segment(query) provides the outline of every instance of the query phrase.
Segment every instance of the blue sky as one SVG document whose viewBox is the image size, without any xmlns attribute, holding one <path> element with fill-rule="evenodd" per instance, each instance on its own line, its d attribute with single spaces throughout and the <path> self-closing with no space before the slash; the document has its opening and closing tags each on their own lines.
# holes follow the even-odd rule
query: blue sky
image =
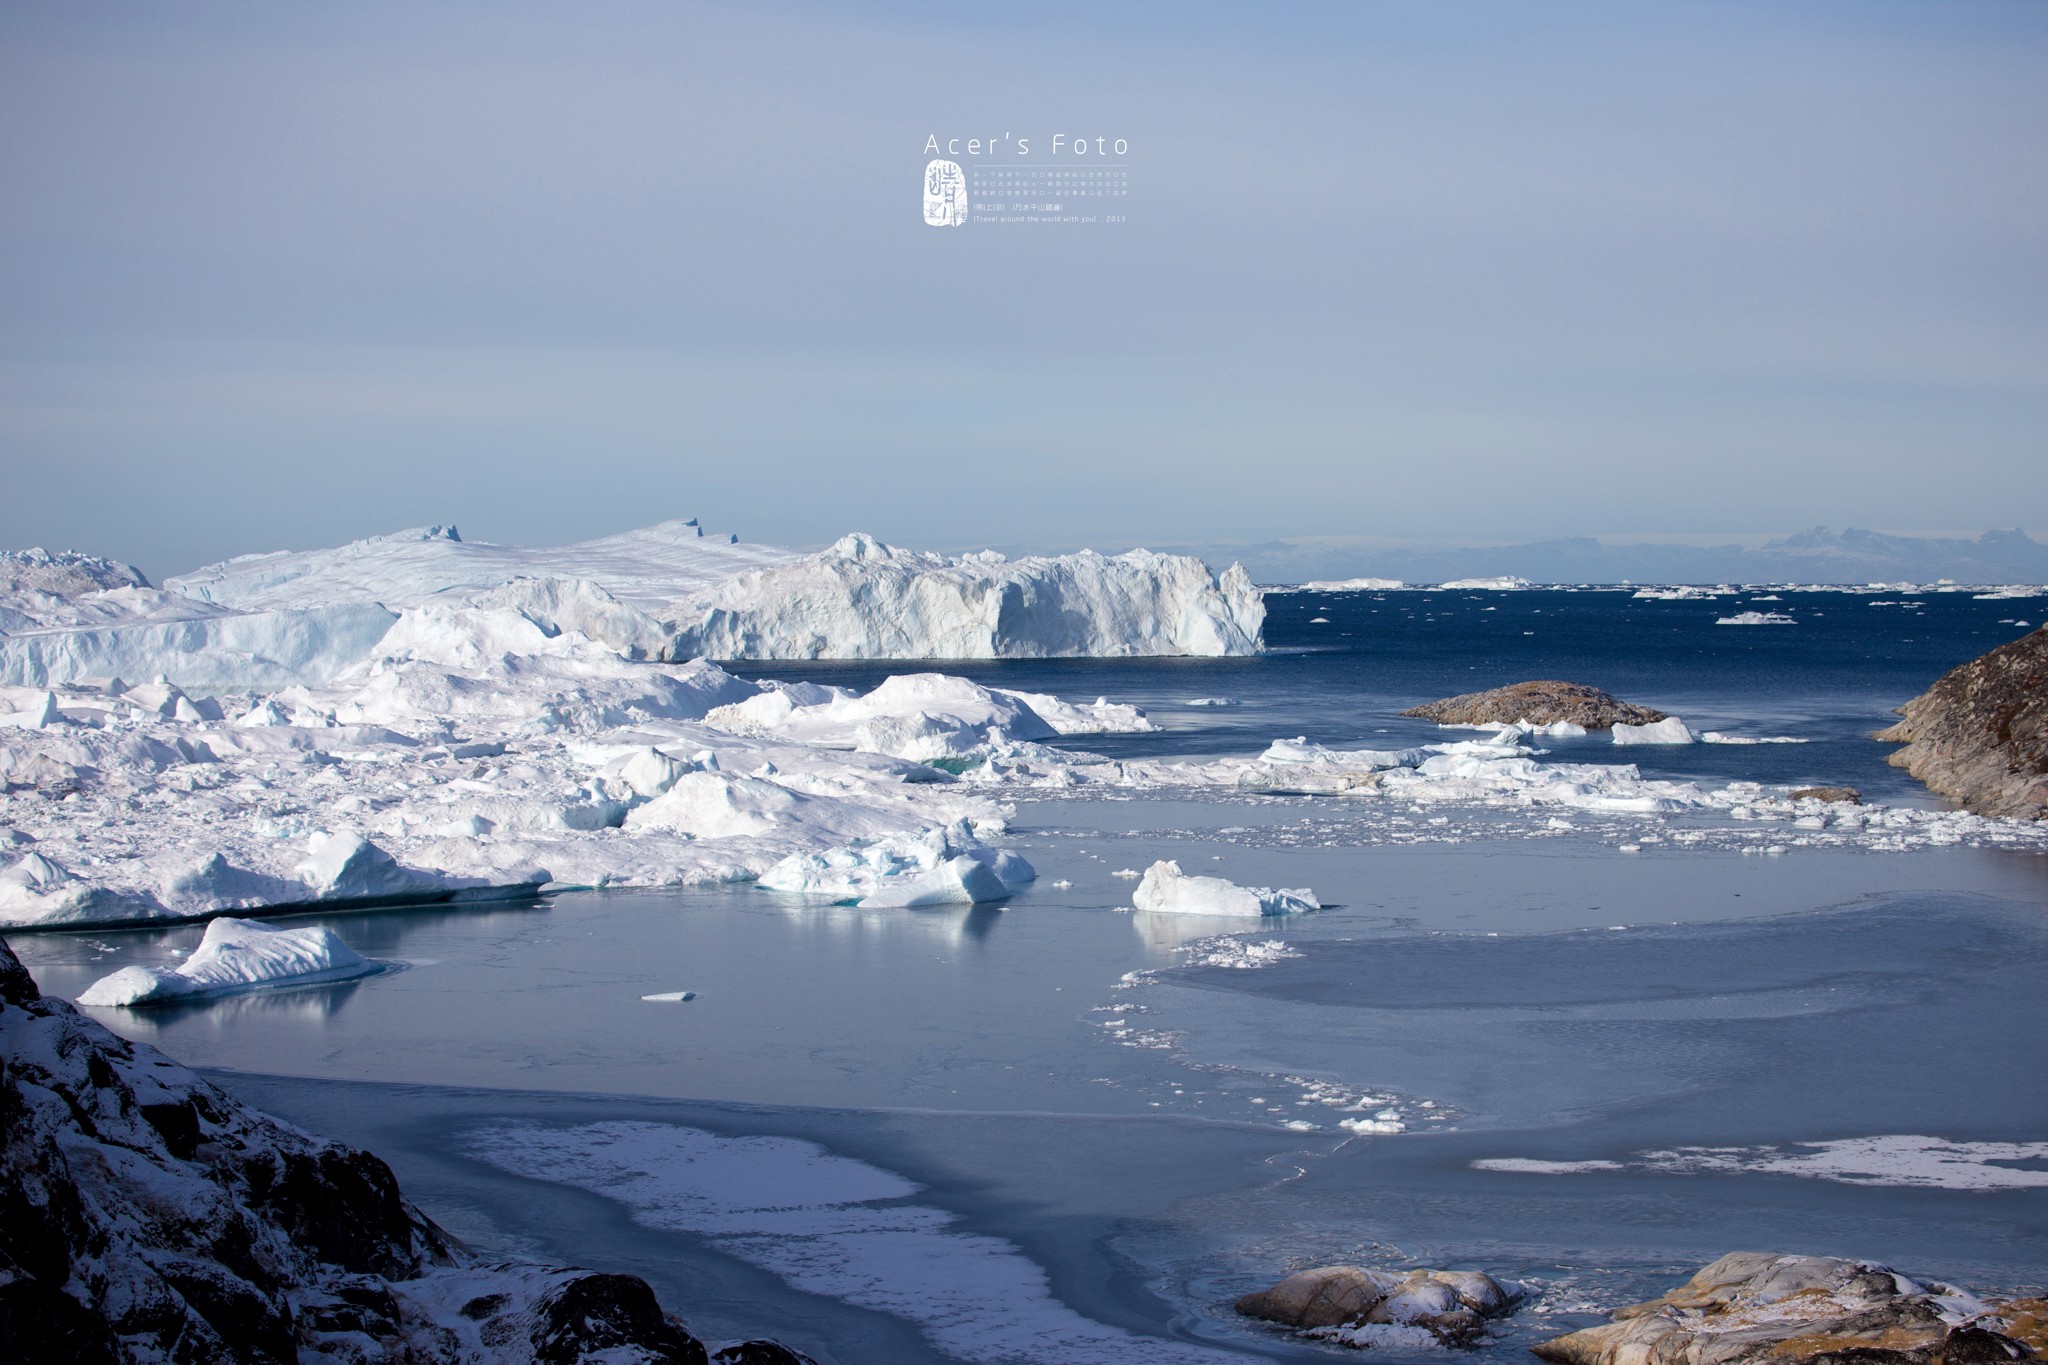
<svg viewBox="0 0 2048 1365">
<path fill-rule="evenodd" d="M 1766 532 L 1825 522 L 1907 530 L 2048 524 L 2048 7 L 2032 3 L 1116 5 L 1109 6 L 15 4 L 0 15 L 0 545 L 77 546 L 171 573 L 209 559 L 455 519 L 471 537 L 546 542 L 694 514 L 751 539 L 811 544 L 857 526 L 906 544 L 1102 545 L 1315 535 L 1516 540 L 1563 534 Z M 1126 137 L 1132 186 L 1125 225 L 924 227 L 917 200 L 926 139 L 999 133 Z"/>
</svg>

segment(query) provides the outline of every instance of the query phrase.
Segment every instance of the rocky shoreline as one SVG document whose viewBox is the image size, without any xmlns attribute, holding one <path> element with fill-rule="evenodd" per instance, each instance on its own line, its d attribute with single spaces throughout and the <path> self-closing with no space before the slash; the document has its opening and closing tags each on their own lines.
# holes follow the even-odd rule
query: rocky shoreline
<svg viewBox="0 0 2048 1365">
<path fill-rule="evenodd" d="M 1610 1322 L 1535 1343 L 1532 1353 L 1553 1365 L 1901 1365 L 2004 1365 L 2048 1354 L 2048 1299 L 1986 1300 L 1940 1282 L 1919 1282 L 1876 1263 L 1825 1256 L 1735 1252 L 1716 1260 L 1659 1298 L 1617 1309 Z M 1306 1270 L 1236 1301 L 1237 1312 L 1286 1327 L 1311 1340 L 1363 1349 L 1408 1350 L 1479 1344 L 1493 1321 L 1508 1316 L 1531 1299 L 1533 1287 L 1478 1272 L 1422 1269 L 1403 1272 L 1335 1264 Z"/>
<path fill-rule="evenodd" d="M 462 1247 L 405 1199 L 387 1165 L 371 1153 L 320 1139 L 259 1113 L 148 1046 L 127 1043 L 61 1000 L 45 998 L 18 959 L 0 942 L 0 1357 L 17 1365 L 124 1365 L 163 1361 L 237 1365 L 317 1359 L 343 1365 L 567 1365 L 596 1356 L 621 1365 L 806 1365 L 808 1358 L 766 1339 L 707 1348 L 636 1276 L 497 1261 Z"/>
<path fill-rule="evenodd" d="M 2048 816 L 2048 626 L 1952 669 L 1925 692 L 1898 708 L 1903 720 L 1873 736 L 1878 740 L 1904 745 L 1887 760 L 1976 814 L 2038 820 Z"/>
</svg>

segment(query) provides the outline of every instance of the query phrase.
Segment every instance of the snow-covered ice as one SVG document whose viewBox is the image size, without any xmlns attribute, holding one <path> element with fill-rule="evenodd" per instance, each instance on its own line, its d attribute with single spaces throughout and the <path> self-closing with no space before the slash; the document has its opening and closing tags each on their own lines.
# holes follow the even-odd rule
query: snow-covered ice
<svg viewBox="0 0 2048 1365">
<path fill-rule="evenodd" d="M 1751 611 L 1745 611 L 1717 619 L 1717 625 L 1730 626 L 1790 625 L 1797 624 L 1796 618 L 1782 613 Z"/>
<path fill-rule="evenodd" d="M 368 655 L 409 609 L 471 607 L 518 613 L 546 635 L 574 632 L 632 658 L 976 658 L 1093 655 L 1229 655 L 1258 653 L 1264 602 L 1241 566 L 1216 576 L 1197 559 L 1138 551 L 1109 558 L 1091 553 L 1009 561 L 993 552 L 954 558 L 898 549 L 856 534 L 815 555 L 708 535 L 692 519 L 564 547 L 524 548 L 464 542 L 452 527 L 419 528 L 321 551 L 246 555 L 176 577 L 156 589 L 131 568 L 84 556 L 15 552 L 0 570 L 0 684 L 51 685 L 91 678 L 165 678 L 182 687 L 216 692 L 325 684 Z"/>
<path fill-rule="evenodd" d="M 1011 561 L 993 551 L 953 558 L 888 546 L 866 535 L 848 535 L 821 554 L 728 579 L 678 604 L 678 653 L 717 659 L 889 658 L 974 659 L 1070 656 L 1245 655 L 1258 653 L 1265 608 L 1259 592 L 1241 565 L 1216 575 L 1197 559 L 1138 550 L 1108 558 L 1091 552 Z"/>
<path fill-rule="evenodd" d="M 614 1121 L 563 1129 L 528 1123 L 495 1123 L 470 1130 L 466 1146 L 476 1157 L 516 1174 L 584 1189 L 619 1202 L 640 1225 L 702 1237 L 724 1253 L 778 1276 L 792 1287 L 913 1322 L 949 1358 L 992 1365 L 1088 1365 L 1111 1359 L 1138 1365 L 1235 1360 L 1241 1357 L 1190 1343 L 1145 1337 L 1083 1317 L 1053 1296 L 1045 1271 L 1008 1240 L 966 1230 L 955 1215 L 931 1204 L 905 1202 L 922 1189 L 895 1173 L 791 1137 L 728 1137 L 673 1124 Z"/>
<path fill-rule="evenodd" d="M 1149 867 L 1133 893 L 1133 904 L 1138 910 L 1165 913 L 1229 916 L 1259 916 L 1306 912 L 1323 908 L 1312 892 L 1305 888 L 1275 890 L 1262 887 L 1244 887 L 1218 877 L 1185 875 L 1176 860 L 1160 860 Z"/>
<path fill-rule="evenodd" d="M 96 1006 L 131 1006 L 161 1004 L 238 993 L 268 987 L 336 981 L 376 972 L 378 966 L 350 949 L 331 929 L 319 926 L 292 927 L 225 917 L 211 920 L 199 947 L 175 968 L 125 967 L 97 981 L 78 997 L 81 1004 Z"/>
<path fill-rule="evenodd" d="M 1697 742 L 1699 737 L 1677 717 L 1668 717 L 1663 720 L 1643 725 L 1617 724 L 1611 727 L 1612 742 L 1617 745 L 1679 745 Z"/>
</svg>

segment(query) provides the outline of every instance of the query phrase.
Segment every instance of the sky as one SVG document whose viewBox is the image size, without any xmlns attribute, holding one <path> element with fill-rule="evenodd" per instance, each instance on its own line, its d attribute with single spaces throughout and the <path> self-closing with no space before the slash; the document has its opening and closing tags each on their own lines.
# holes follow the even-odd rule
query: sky
<svg viewBox="0 0 2048 1365">
<path fill-rule="evenodd" d="M 915 546 L 1134 544 L 1345 535 L 1476 542 L 1587 534 L 1758 534 L 1818 524 L 1957 531 L 2048 523 L 2048 6 L 2020 1 L 1539 4 L 1412 0 L 1335 4 L 482 4 L 10 3 L 0 9 L 0 547 L 76 547 L 168 574 L 235 553 L 323 545 L 420 524 L 457 522 L 469 538 L 553 544 L 687 515 L 755 541 L 813 545 L 855 528 Z M 1027 138 L 1034 167 L 1074 167 L 1073 138 L 1126 140 L 1124 222 L 925 225 L 920 198 L 930 139 Z"/>
</svg>

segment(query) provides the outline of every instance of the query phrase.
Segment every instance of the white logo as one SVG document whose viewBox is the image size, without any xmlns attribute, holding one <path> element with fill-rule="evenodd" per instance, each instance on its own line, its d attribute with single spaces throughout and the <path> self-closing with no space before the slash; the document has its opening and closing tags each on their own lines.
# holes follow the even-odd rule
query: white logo
<svg viewBox="0 0 2048 1365">
<path fill-rule="evenodd" d="M 932 226 L 960 226 L 967 221 L 967 190 L 962 168 L 954 161 L 940 159 L 929 162 L 924 172 L 923 193 L 924 222 Z"/>
</svg>

